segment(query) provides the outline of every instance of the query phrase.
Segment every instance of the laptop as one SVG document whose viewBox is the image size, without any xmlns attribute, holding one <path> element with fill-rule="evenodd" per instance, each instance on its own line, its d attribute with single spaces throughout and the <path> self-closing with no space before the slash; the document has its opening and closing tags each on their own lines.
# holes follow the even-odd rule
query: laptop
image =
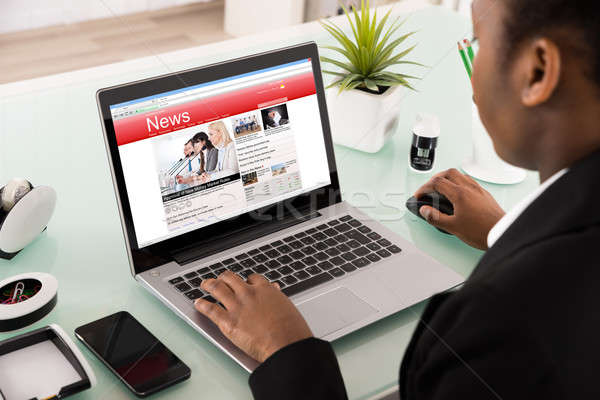
<svg viewBox="0 0 600 400">
<path fill-rule="evenodd" d="M 256 272 L 277 283 L 299 309 L 316 337 L 332 341 L 462 283 L 462 276 L 418 250 L 415 246 L 344 201 L 341 197 L 317 46 L 313 42 L 99 90 L 97 100 L 132 274 L 137 281 L 198 332 L 250 372 L 258 365 L 222 335 L 216 326 L 192 307 L 197 298 L 216 300 L 200 289 L 200 283 L 229 269 L 245 278 Z"/>
</svg>

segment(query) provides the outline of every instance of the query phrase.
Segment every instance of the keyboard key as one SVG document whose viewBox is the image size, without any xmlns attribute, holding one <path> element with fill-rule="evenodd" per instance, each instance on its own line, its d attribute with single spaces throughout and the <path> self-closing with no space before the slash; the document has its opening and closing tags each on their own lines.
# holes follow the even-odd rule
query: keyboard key
<svg viewBox="0 0 600 400">
<path fill-rule="evenodd" d="M 298 279 L 291 275 L 289 275 L 284 277 L 283 276 L 282 280 L 285 284 L 290 285 L 294 284 L 298 282 Z"/>
<path fill-rule="evenodd" d="M 347 245 L 342 243 L 334 247 L 339 251 L 342 252 L 346 252 L 351 250 L 351 248 Z"/>
<path fill-rule="evenodd" d="M 210 272 L 210 268 L 209 267 L 206 267 L 202 268 L 198 270 L 197 269 L 198 274 L 202 275 L 207 273 Z"/>
<path fill-rule="evenodd" d="M 215 270 L 214 274 L 215 273 L 218 277 L 220 275 L 227 270 L 226 268 L 222 267 L 222 268 Z"/>
<path fill-rule="evenodd" d="M 198 277 L 197 277 L 188 281 L 188 285 L 189 284 L 193 287 L 199 287 L 201 285 L 202 281 L 202 279 Z"/>
<path fill-rule="evenodd" d="M 330 273 L 335 277 L 340 277 L 344 275 L 345 273 L 344 271 L 339 268 L 336 267 L 336 268 L 330 270 L 329 273 Z"/>
<path fill-rule="evenodd" d="M 338 244 L 338 242 L 332 238 L 329 238 L 327 239 L 323 242 L 329 246 L 329 247 L 334 246 Z"/>
<path fill-rule="evenodd" d="M 269 251 L 267 250 L 271 249 L 271 245 L 270 245 L 266 244 L 268 245 L 264 245 L 260 247 L 259 246 L 259 250 L 260 250 L 264 252 Z"/>
<path fill-rule="evenodd" d="M 240 273 L 241 276 L 247 279 L 248 277 L 254 273 L 255 272 L 251 269 L 246 269 Z"/>
<path fill-rule="evenodd" d="M 357 228 L 358 231 L 364 234 L 367 234 L 372 231 L 371 229 L 363 225 Z"/>
<path fill-rule="evenodd" d="M 213 297 L 209 295 L 206 296 L 201 299 L 208 301 L 212 303 L 217 303 L 217 300 Z"/>
<path fill-rule="evenodd" d="M 280 263 L 284 264 L 288 264 L 292 262 L 293 260 L 292 258 L 287 255 L 283 255 L 277 259 Z"/>
<path fill-rule="evenodd" d="M 271 250 L 267 250 L 264 254 L 268 256 L 270 258 L 275 258 L 281 255 L 281 253 L 274 249 L 269 249 Z"/>
<path fill-rule="evenodd" d="M 311 266 L 307 268 L 304 270 L 312 275 L 316 275 L 323 271 L 318 267 L 316 266 Z"/>
<path fill-rule="evenodd" d="M 215 279 L 218 277 L 215 274 L 211 273 L 207 274 L 206 274 L 202 276 L 203 281 L 204 280 L 211 279 Z"/>
<path fill-rule="evenodd" d="M 361 233 L 356 230 L 353 230 L 346 233 L 346 236 L 352 240 L 355 240 L 362 244 L 366 244 L 370 242 L 370 239 Z"/>
<path fill-rule="evenodd" d="M 328 259 L 329 257 L 326 253 L 322 252 L 319 252 L 313 255 L 313 257 L 319 261 L 322 261 Z"/>
<path fill-rule="evenodd" d="M 289 245 L 291 247 L 294 249 L 299 249 L 303 247 L 304 246 L 302 242 L 295 240 L 297 241 L 290 242 Z"/>
<path fill-rule="evenodd" d="M 317 233 L 317 229 L 315 228 L 311 228 L 307 230 L 304 232 L 307 234 L 313 235 L 311 234 Z"/>
<path fill-rule="evenodd" d="M 306 233 L 304 232 L 300 232 L 300 233 L 293 235 L 297 238 L 302 238 L 306 236 Z"/>
<path fill-rule="evenodd" d="M 338 256 L 328 260 L 334 264 L 334 265 L 339 266 L 345 263 L 346 261 L 340 257 Z"/>
<path fill-rule="evenodd" d="M 392 243 L 388 240 L 384 238 L 377 240 L 377 242 L 378 244 L 384 247 L 386 247 L 392 245 Z"/>
<path fill-rule="evenodd" d="M 313 245 L 314 248 L 320 251 L 325 249 L 329 247 L 324 243 L 322 242 L 318 242 Z"/>
<path fill-rule="evenodd" d="M 261 252 L 257 249 L 253 249 L 248 252 L 248 253 L 250 256 L 254 256 L 260 253 Z"/>
<path fill-rule="evenodd" d="M 394 245 L 387 247 L 387 250 L 395 254 L 401 252 L 401 250 L 398 246 Z"/>
<path fill-rule="evenodd" d="M 292 236 L 290 236 L 283 238 L 284 243 L 285 242 L 289 242 L 288 243 L 293 241 L 296 239 Z"/>
<path fill-rule="evenodd" d="M 216 262 L 218 263 L 215 263 L 209 266 L 209 268 L 213 270 L 223 267 L 223 264 L 220 262 Z"/>
<path fill-rule="evenodd" d="M 325 251 L 330 257 L 334 257 L 339 255 L 342 253 L 334 247 L 333 247 L 326 250 Z"/>
<path fill-rule="evenodd" d="M 340 224 L 340 221 L 336 220 L 331 220 L 333 221 L 329 221 L 328 224 L 328 225 L 333 226 Z"/>
<path fill-rule="evenodd" d="M 273 283 L 277 283 L 279 285 L 280 289 L 282 289 L 287 285 L 280 280 L 276 280 L 278 281 L 273 281 Z"/>
<path fill-rule="evenodd" d="M 279 240 L 272 242 L 270 245 L 273 247 L 277 247 L 282 245 L 284 243 L 280 240 Z"/>
<path fill-rule="evenodd" d="M 235 263 L 235 261 L 233 258 L 229 258 L 221 262 L 225 265 L 229 265 Z"/>
<path fill-rule="evenodd" d="M 357 269 L 356 267 L 349 263 L 345 264 L 340 267 L 346 272 L 351 272 Z"/>
<path fill-rule="evenodd" d="M 259 254 L 253 257 L 254 262 L 255 261 L 259 263 L 260 263 L 264 262 L 268 260 L 268 257 L 266 255 L 262 254 Z"/>
<path fill-rule="evenodd" d="M 351 240 L 346 243 L 349 247 L 353 248 L 357 248 L 361 246 L 361 245 L 358 241 L 354 240 Z"/>
<path fill-rule="evenodd" d="M 378 240 L 382 238 L 382 236 L 375 232 L 371 232 L 367 234 L 368 237 L 373 240 Z"/>
<path fill-rule="evenodd" d="M 352 264 L 358 268 L 362 268 L 370 264 L 370 261 L 363 257 L 362 257 L 353 261 Z"/>
<path fill-rule="evenodd" d="M 328 270 L 332 268 L 333 268 L 333 264 L 329 261 L 324 261 L 317 264 L 320 268 L 324 270 Z"/>
<path fill-rule="evenodd" d="M 318 232 L 311 236 L 316 240 L 319 241 L 323 240 L 327 238 L 327 236 L 321 232 Z"/>
<path fill-rule="evenodd" d="M 353 249 L 353 254 L 360 257 L 364 256 L 370 253 L 369 249 L 368 249 L 365 247 L 361 247 L 354 250 Z"/>
<path fill-rule="evenodd" d="M 320 224 L 322 225 L 318 225 L 316 228 L 320 230 L 328 229 L 329 227 L 329 226 L 325 224 Z"/>
<path fill-rule="evenodd" d="M 307 246 L 301 250 L 304 254 L 309 255 L 315 254 L 317 251 L 314 247 L 310 246 Z"/>
<path fill-rule="evenodd" d="M 175 278 L 174 278 L 170 280 L 169 279 L 169 283 L 173 284 L 174 285 L 178 283 L 182 282 L 185 280 L 181 277 L 177 277 Z"/>
<path fill-rule="evenodd" d="M 349 221 L 349 220 L 353 219 L 350 215 L 346 215 L 344 216 L 340 218 L 339 217 L 340 221 L 345 222 Z"/>
<path fill-rule="evenodd" d="M 240 263 L 243 267 L 248 268 L 255 266 L 257 263 L 252 259 L 248 258 L 241 261 Z"/>
<path fill-rule="evenodd" d="M 234 257 L 238 260 L 241 260 L 249 257 L 249 255 L 245 253 L 241 253 L 243 254 L 240 254 Z"/>
<path fill-rule="evenodd" d="M 284 254 L 287 253 L 288 253 L 293 250 L 292 249 L 290 246 L 286 245 L 281 245 L 283 246 L 279 246 L 277 249 L 279 252 Z"/>
<path fill-rule="evenodd" d="M 315 243 L 316 241 L 316 240 L 309 236 L 302 238 L 301 241 L 303 243 L 306 245 L 310 245 Z"/>
<path fill-rule="evenodd" d="M 310 278 L 300 282 L 294 285 L 289 286 L 281 291 L 288 296 L 291 296 L 319 285 L 333 279 L 331 275 L 326 272 L 314 276 Z"/>
<path fill-rule="evenodd" d="M 375 253 L 371 253 L 366 256 L 371 262 L 376 262 L 382 259 Z"/>
<path fill-rule="evenodd" d="M 382 250 L 377 251 L 377 254 L 382 257 L 387 257 L 391 256 L 391 253 L 384 249 L 380 249 Z"/>
<path fill-rule="evenodd" d="M 377 250 L 381 249 L 381 245 L 380 247 L 377 243 L 370 243 L 366 245 L 367 248 L 373 251 L 377 251 Z"/>
<path fill-rule="evenodd" d="M 191 286 L 184 282 L 183 282 L 176 285 L 174 286 L 181 292 L 185 292 L 191 289 Z"/>
<path fill-rule="evenodd" d="M 352 253 L 345 253 L 341 255 L 342 258 L 347 261 L 351 261 L 357 258 L 357 256 Z"/>
<path fill-rule="evenodd" d="M 227 268 L 230 268 L 228 269 L 235 273 L 239 272 L 243 270 L 243 268 L 240 264 L 236 263 L 232 265 L 231 265 Z"/>
<path fill-rule="evenodd" d="M 302 280 L 309 278 L 311 276 L 306 271 L 302 270 L 303 271 L 298 271 L 293 274 L 297 279 Z"/>
<path fill-rule="evenodd" d="M 195 300 L 204 296 L 204 293 L 197 289 L 195 289 L 185 293 L 185 296 L 189 298 L 191 300 Z"/>
<path fill-rule="evenodd" d="M 307 265 L 312 265 L 317 263 L 317 260 L 311 256 L 309 256 L 301 260 Z"/>
<path fill-rule="evenodd" d="M 267 273 L 265 275 L 266 278 L 272 281 L 281 278 L 281 274 L 275 270 L 271 271 L 270 271 Z"/>
<path fill-rule="evenodd" d="M 297 260 L 305 257 L 305 254 L 303 252 L 299 251 L 295 251 L 291 253 L 290 252 L 289 256 Z"/>
<path fill-rule="evenodd" d="M 339 232 L 344 233 L 342 232 L 346 232 L 352 229 L 352 227 L 348 224 L 345 223 L 335 226 L 335 229 Z"/>
<path fill-rule="evenodd" d="M 263 274 L 268 271 L 268 268 L 266 266 L 262 265 L 259 265 L 253 268 L 254 272 L 259 274 Z"/>
<path fill-rule="evenodd" d="M 190 279 L 198 275 L 197 274 L 195 271 L 193 271 L 188 273 L 187 273 L 183 276 L 187 279 Z"/>
<path fill-rule="evenodd" d="M 348 223 L 349 224 L 354 227 L 357 227 L 362 225 L 359 221 L 355 219 L 352 219 L 347 221 Z"/>
<path fill-rule="evenodd" d="M 270 260 L 265 263 L 265 265 L 270 269 L 274 269 L 280 266 L 281 266 L 281 262 L 280 264 L 277 260 Z"/>
<path fill-rule="evenodd" d="M 284 266 L 280 268 L 276 271 L 283 275 L 287 275 L 292 273 L 293 271 L 294 270 L 290 267 L 288 266 Z"/>
<path fill-rule="evenodd" d="M 323 233 L 330 237 L 336 236 L 338 233 L 335 229 L 331 228 L 324 230 Z"/>
<path fill-rule="evenodd" d="M 295 261 L 290 264 L 290 265 L 293 269 L 297 271 L 302 270 L 307 266 L 300 261 Z"/>
<path fill-rule="evenodd" d="M 342 243 L 347 241 L 350 239 L 345 235 L 341 234 L 334 237 L 334 239 L 338 242 Z"/>
</svg>

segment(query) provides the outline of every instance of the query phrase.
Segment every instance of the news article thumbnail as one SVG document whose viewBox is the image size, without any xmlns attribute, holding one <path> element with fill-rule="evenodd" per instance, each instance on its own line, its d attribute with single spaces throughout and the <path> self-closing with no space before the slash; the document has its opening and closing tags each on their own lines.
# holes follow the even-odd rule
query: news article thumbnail
<svg viewBox="0 0 600 400">
<path fill-rule="evenodd" d="M 262 125 L 261 127 L 259 112 L 255 111 L 248 113 L 239 115 L 231 118 L 233 132 L 236 139 L 243 136 L 262 131 Z"/>
<path fill-rule="evenodd" d="M 265 130 L 273 129 L 289 124 L 289 119 L 288 112 L 286 104 L 282 104 L 275 106 L 266 108 L 261 110 L 261 113 L 263 121 L 263 126 Z"/>
</svg>

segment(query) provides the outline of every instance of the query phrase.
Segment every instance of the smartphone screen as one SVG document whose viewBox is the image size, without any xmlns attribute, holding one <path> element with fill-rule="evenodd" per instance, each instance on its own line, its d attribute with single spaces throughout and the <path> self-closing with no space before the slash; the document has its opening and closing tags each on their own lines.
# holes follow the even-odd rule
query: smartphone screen
<svg viewBox="0 0 600 400">
<path fill-rule="evenodd" d="M 138 396 L 145 396 L 156 392 L 178 382 L 189 378 L 190 370 L 181 360 L 168 349 L 130 314 L 122 311 L 82 326 L 75 330 L 76 336 L 99 358 Z"/>
</svg>

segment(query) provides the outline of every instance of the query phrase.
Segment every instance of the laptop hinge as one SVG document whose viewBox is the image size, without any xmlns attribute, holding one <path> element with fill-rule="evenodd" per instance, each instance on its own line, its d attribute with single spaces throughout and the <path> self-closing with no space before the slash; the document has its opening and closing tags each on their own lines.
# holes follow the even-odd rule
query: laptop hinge
<svg viewBox="0 0 600 400">
<path fill-rule="evenodd" d="M 266 221 L 260 225 L 228 232 L 213 238 L 209 243 L 200 243 L 173 251 L 171 255 L 178 264 L 184 265 L 248 242 L 256 239 L 310 220 L 322 216 L 319 212 L 313 210 L 301 216 L 290 216 L 277 220 Z"/>
</svg>

